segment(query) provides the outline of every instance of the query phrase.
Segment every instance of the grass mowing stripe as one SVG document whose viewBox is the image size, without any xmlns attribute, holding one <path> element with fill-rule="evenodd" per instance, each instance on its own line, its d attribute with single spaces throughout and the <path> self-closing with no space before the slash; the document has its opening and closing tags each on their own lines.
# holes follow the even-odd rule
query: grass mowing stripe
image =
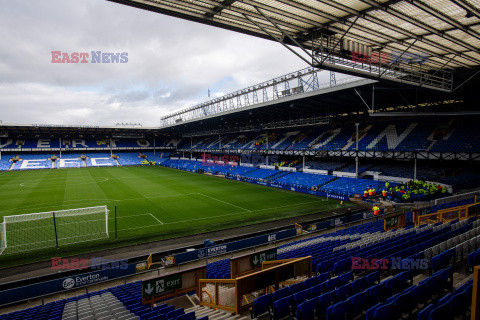
<svg viewBox="0 0 480 320">
<path fill-rule="evenodd" d="M 162 225 L 168 225 L 182 223 L 196 221 L 208 219 L 213 219 L 221 217 L 229 216 L 233 216 L 243 214 L 245 214 L 245 212 L 234 212 L 236 213 L 226 214 L 222 215 L 205 217 L 199 218 L 180 221 L 176 221 L 172 222 L 162 223 Z M 301 205 L 301 204 L 291 204 L 293 205 L 289 205 L 276 207 L 251 211 L 249 212 L 254 213 L 262 211 L 282 208 Z M 145 226 L 141 226 L 141 227 L 130 228 L 120 229 L 118 230 L 132 230 L 140 228 L 145 228 Z M 306 204 L 311 203 L 317 201 L 311 201 L 313 202 L 302 203 L 302 204 Z M 157 227 L 153 225 L 149 225 L 151 226 L 146 226 L 149 227 Z"/>
<path fill-rule="evenodd" d="M 24 263 L 40 259 L 42 255 L 72 254 L 91 251 L 97 248 L 111 248 L 125 245 L 222 229 L 226 226 L 232 227 L 336 209 L 340 207 L 339 201 L 264 186 L 161 167 L 129 167 L 77 168 L 57 170 L 35 170 L 10 172 L 0 176 L 0 186 L 11 186 L 0 189 L 0 197 L 3 203 L 0 218 L 5 215 L 21 214 L 87 207 L 106 204 L 111 213 L 116 205 L 118 212 L 118 239 L 111 238 L 84 245 L 60 247 L 60 251 L 46 249 L 34 254 L 10 255 L 5 251 L 0 257 L 0 265 Z M 112 214 L 109 215 L 109 232 L 113 231 Z M 20 183 L 33 187 L 19 188 Z"/>
</svg>

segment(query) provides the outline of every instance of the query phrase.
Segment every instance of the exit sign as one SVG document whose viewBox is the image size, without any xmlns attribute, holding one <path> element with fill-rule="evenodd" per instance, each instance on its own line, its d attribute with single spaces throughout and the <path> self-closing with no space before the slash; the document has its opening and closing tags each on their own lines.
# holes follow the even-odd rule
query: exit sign
<svg viewBox="0 0 480 320">
<path fill-rule="evenodd" d="M 142 299 L 149 298 L 166 293 L 182 288 L 182 274 L 173 275 L 142 281 Z"/>
</svg>

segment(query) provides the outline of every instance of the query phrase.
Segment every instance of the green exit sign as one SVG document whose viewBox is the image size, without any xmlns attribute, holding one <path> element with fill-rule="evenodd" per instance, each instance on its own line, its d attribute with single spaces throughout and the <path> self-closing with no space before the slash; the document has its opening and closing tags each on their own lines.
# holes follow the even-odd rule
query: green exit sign
<svg viewBox="0 0 480 320">
<path fill-rule="evenodd" d="M 277 259 L 277 248 L 269 250 L 263 252 L 257 253 L 252 254 L 250 258 L 251 266 L 252 268 L 256 268 L 261 266 L 263 261 L 272 261 Z"/>
<path fill-rule="evenodd" d="M 182 288 L 182 274 L 174 275 L 148 280 L 142 281 L 142 295 L 143 299 L 148 298 L 166 293 Z"/>
<path fill-rule="evenodd" d="M 397 216 L 389 218 L 387 218 L 385 220 L 385 225 L 387 228 L 397 226 L 399 222 L 399 217 Z"/>
</svg>

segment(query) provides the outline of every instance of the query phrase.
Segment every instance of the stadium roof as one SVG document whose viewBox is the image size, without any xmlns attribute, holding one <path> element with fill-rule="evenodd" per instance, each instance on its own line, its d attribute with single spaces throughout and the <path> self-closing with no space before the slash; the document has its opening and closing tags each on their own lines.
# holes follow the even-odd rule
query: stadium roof
<svg viewBox="0 0 480 320">
<path fill-rule="evenodd" d="M 480 4 L 478 0 L 431 0 L 425 1 L 399 0 L 158 0 L 108 0 L 115 2 L 168 15 L 240 32 L 267 39 L 274 39 L 285 45 L 293 45 L 317 53 L 317 59 L 313 64 L 326 69 L 342 71 L 341 65 L 346 62 L 332 61 L 331 57 L 353 58 L 345 51 L 345 41 L 350 40 L 352 51 L 366 52 L 367 56 L 373 53 L 389 57 L 388 62 L 375 71 L 383 76 L 384 69 L 399 68 L 405 72 L 411 70 L 432 76 L 462 68 L 478 67 L 480 63 Z M 406 53 L 415 58 L 427 55 L 429 59 L 415 62 L 405 60 L 391 59 L 392 53 L 397 56 Z M 412 82 L 421 82 L 416 76 Z M 361 70 L 356 70 L 356 74 L 361 74 Z M 366 74 L 362 76 L 373 77 Z"/>
<path fill-rule="evenodd" d="M 46 136 L 59 137 L 65 137 L 69 135 L 76 137 L 80 136 L 89 137 L 142 137 L 145 135 L 155 135 L 160 133 L 159 128 L 149 127 L 125 127 L 111 126 L 77 125 L 79 126 L 71 125 L 37 124 L 28 124 L 0 123 L 0 137 L 13 136 L 17 136 L 22 135 L 28 137 L 33 136 L 48 137 Z"/>
</svg>

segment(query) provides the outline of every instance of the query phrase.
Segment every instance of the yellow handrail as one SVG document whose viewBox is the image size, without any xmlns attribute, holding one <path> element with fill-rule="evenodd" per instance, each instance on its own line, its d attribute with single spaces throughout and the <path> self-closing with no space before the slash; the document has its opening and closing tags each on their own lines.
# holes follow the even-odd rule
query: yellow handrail
<svg viewBox="0 0 480 320">
<path fill-rule="evenodd" d="M 208 295 L 210 299 L 210 303 L 215 303 L 215 302 L 212 296 L 207 289 L 203 289 L 202 292 L 204 292 Z"/>
</svg>

